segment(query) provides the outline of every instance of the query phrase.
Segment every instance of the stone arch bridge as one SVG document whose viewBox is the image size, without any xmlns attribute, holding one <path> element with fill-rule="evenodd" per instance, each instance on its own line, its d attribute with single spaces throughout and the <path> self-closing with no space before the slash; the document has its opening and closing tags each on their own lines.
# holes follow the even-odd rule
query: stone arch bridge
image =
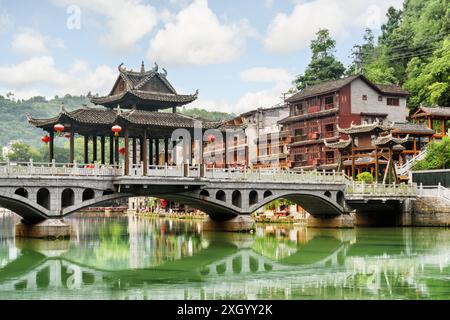
<svg viewBox="0 0 450 320">
<path fill-rule="evenodd" d="M 123 175 L 123 168 L 105 167 L 86 168 L 75 165 L 58 165 L 54 163 L 41 165 L 31 164 L 21 164 L 0 166 L 0 205 L 17 213 L 30 225 L 49 219 L 61 219 L 86 207 L 93 206 L 109 200 L 134 196 L 149 196 L 161 198 L 185 204 L 205 212 L 210 216 L 212 227 L 225 228 L 225 221 L 228 226 L 233 225 L 230 230 L 243 230 L 243 225 L 251 219 L 250 214 L 270 202 L 279 198 L 285 198 L 299 204 L 314 217 L 336 217 L 348 214 L 352 210 L 348 203 L 349 180 L 343 173 L 331 172 L 296 172 L 273 170 L 244 171 L 229 169 L 207 169 L 201 166 L 182 166 L 178 167 L 154 166 L 147 171 L 147 175 L 142 175 L 142 169 L 135 165 L 129 175 Z M 230 225 L 230 221 L 237 222 Z"/>
</svg>

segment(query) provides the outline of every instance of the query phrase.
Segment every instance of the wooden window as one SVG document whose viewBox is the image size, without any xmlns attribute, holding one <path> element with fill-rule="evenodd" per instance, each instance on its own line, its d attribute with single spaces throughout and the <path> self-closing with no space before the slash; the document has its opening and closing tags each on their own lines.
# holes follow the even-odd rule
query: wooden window
<svg viewBox="0 0 450 320">
<path fill-rule="evenodd" d="M 387 105 L 390 106 L 398 106 L 400 105 L 399 100 L 399 98 L 387 98 Z"/>
<path fill-rule="evenodd" d="M 362 99 L 363 101 L 367 101 L 367 95 L 362 95 Z"/>
</svg>

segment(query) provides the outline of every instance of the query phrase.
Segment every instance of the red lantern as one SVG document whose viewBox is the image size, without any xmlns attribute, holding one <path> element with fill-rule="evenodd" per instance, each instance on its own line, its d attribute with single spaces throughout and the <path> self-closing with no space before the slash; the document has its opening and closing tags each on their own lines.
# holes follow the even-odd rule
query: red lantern
<svg viewBox="0 0 450 320">
<path fill-rule="evenodd" d="M 119 153 L 122 155 L 125 155 L 126 152 L 124 151 L 126 151 L 125 148 L 126 147 L 122 147 L 119 149 Z"/>
<path fill-rule="evenodd" d="M 87 167 L 85 168 L 92 169 L 94 168 L 94 164 L 89 164 L 85 166 Z"/>
<path fill-rule="evenodd" d="M 160 203 L 162 207 L 166 207 L 168 203 L 167 202 L 166 200 L 162 199 L 160 199 Z"/>
<path fill-rule="evenodd" d="M 119 134 L 122 130 L 122 128 L 118 125 L 114 125 L 112 128 L 112 132 L 114 132 L 114 134 L 116 137 L 120 135 Z"/>
<path fill-rule="evenodd" d="M 213 135 L 209 135 L 208 138 L 208 142 L 215 142 L 216 141 L 216 137 Z"/>
<path fill-rule="evenodd" d="M 56 124 L 54 125 L 54 129 L 58 134 L 59 136 L 63 130 L 64 132 L 64 125 L 60 124 Z"/>
<path fill-rule="evenodd" d="M 44 135 L 41 139 L 41 141 L 47 144 L 50 140 L 50 138 L 47 134 L 45 137 Z"/>
</svg>

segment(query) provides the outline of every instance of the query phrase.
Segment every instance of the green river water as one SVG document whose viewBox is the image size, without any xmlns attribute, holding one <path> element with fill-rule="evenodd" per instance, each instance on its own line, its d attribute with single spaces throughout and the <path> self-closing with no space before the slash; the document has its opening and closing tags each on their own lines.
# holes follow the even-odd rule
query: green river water
<svg viewBox="0 0 450 320">
<path fill-rule="evenodd" d="M 73 235 L 70 240 L 51 241 L 16 239 L 14 233 L 15 215 L 0 215 L 0 299 L 380 299 L 450 299 L 450 229 L 428 228 L 403 228 L 339 230 L 309 229 L 299 226 L 277 225 L 259 225 L 254 234 L 203 233 L 201 222 L 138 218 L 133 216 L 115 217 L 90 217 L 76 216 L 67 220 L 73 227 Z"/>
</svg>

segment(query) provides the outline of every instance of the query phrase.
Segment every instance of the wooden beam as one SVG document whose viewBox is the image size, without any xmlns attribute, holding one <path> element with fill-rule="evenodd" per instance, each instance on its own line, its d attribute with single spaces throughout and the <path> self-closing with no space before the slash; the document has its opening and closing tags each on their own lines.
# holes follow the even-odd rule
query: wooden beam
<svg viewBox="0 0 450 320">
<path fill-rule="evenodd" d="M 97 162 L 98 158 L 97 160 L 97 140 L 98 140 L 96 135 L 94 135 L 93 138 L 93 161 L 94 163 Z"/>
<path fill-rule="evenodd" d="M 52 162 L 54 158 L 54 131 L 52 130 L 50 130 L 49 135 L 50 139 L 49 144 L 49 162 Z"/>
<path fill-rule="evenodd" d="M 141 160 L 143 163 L 143 175 L 146 176 L 148 171 L 147 150 L 147 129 L 144 129 L 143 137 L 141 140 Z"/>
<path fill-rule="evenodd" d="M 84 138 L 84 160 L 85 164 L 88 164 L 89 162 L 89 136 L 85 135 Z"/>
<path fill-rule="evenodd" d="M 100 140 L 101 146 L 101 164 L 104 165 L 106 164 L 105 153 L 105 137 L 106 136 L 102 135 Z"/>
<path fill-rule="evenodd" d="M 129 139 L 129 134 L 128 129 L 129 128 L 125 127 L 125 175 L 129 175 Z"/>
<path fill-rule="evenodd" d="M 114 165 L 114 136 L 112 135 L 110 135 L 109 148 L 109 163 L 110 165 Z"/>
<path fill-rule="evenodd" d="M 70 163 L 74 163 L 75 158 L 74 153 L 75 155 L 74 146 L 74 136 L 75 134 L 73 128 L 72 128 L 70 132 L 69 151 L 69 161 Z"/>
</svg>

